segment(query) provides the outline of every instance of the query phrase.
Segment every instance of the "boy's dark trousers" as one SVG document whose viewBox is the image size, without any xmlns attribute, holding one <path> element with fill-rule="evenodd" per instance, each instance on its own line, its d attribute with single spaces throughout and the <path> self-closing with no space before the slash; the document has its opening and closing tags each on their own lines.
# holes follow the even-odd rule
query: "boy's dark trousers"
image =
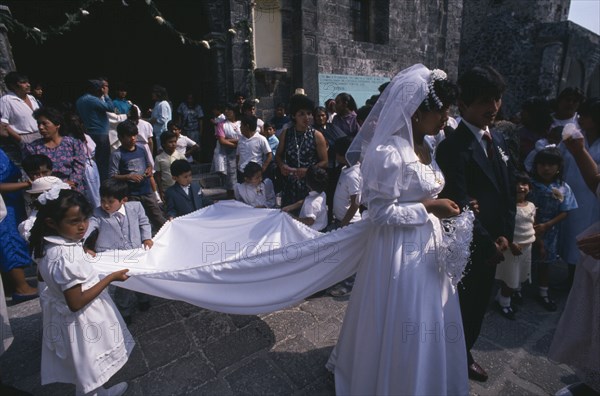
<svg viewBox="0 0 600 396">
<path fill-rule="evenodd" d="M 155 232 L 156 232 L 163 226 L 166 221 L 162 210 L 158 203 L 158 202 L 154 193 L 148 193 L 150 194 L 134 195 L 129 195 L 128 198 L 131 201 L 137 201 L 141 203 L 145 211 L 145 212 L 151 223 Z"/>
</svg>

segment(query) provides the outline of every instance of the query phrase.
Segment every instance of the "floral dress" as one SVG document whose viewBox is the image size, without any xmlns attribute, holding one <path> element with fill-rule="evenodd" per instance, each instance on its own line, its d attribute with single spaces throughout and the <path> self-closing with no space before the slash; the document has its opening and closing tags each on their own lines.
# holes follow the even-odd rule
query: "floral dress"
<svg viewBox="0 0 600 396">
<path fill-rule="evenodd" d="M 536 224 L 542 224 L 552 219 L 562 212 L 566 212 L 577 208 L 578 206 L 574 195 L 569 185 L 563 182 L 553 182 L 547 185 L 533 179 L 532 184 L 533 187 L 528 198 L 536 207 Z M 557 247 L 558 233 L 559 229 L 558 225 L 555 225 L 545 232 L 542 238 L 547 255 L 545 261 L 552 262 L 558 259 Z"/>
<path fill-rule="evenodd" d="M 318 159 L 314 129 L 310 127 L 304 132 L 299 132 L 292 128 L 286 130 L 285 146 L 283 154 L 283 159 L 284 163 L 293 168 L 307 168 L 317 163 Z M 303 199 L 307 196 L 309 191 L 304 178 L 299 178 L 294 175 L 288 175 L 284 180 L 282 192 L 282 206 L 289 205 Z"/>
<path fill-rule="evenodd" d="M 86 156 L 84 147 L 82 142 L 66 135 L 57 147 L 51 148 L 47 147 L 44 139 L 39 139 L 27 144 L 23 144 L 23 157 L 34 154 L 42 154 L 48 156 L 52 162 L 53 168 L 53 175 L 64 181 L 68 180 L 73 181 L 76 185 L 75 189 L 80 192 L 84 193 L 85 189 L 84 177 L 87 157 Z"/>
</svg>

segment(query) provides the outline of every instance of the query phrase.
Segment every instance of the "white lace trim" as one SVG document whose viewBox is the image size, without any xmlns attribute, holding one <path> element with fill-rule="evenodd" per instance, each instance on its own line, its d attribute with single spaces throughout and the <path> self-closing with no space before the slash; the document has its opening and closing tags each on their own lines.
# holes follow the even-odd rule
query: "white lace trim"
<svg viewBox="0 0 600 396">
<path fill-rule="evenodd" d="M 471 253 L 470 247 L 473 236 L 473 225 L 475 217 L 473 213 L 470 209 L 465 209 L 461 214 L 455 217 L 441 220 L 442 234 L 442 240 L 439 247 L 439 258 L 441 265 L 443 265 L 447 274 L 450 278 L 453 285 L 456 286 L 465 274 L 465 268 L 469 261 Z"/>
</svg>

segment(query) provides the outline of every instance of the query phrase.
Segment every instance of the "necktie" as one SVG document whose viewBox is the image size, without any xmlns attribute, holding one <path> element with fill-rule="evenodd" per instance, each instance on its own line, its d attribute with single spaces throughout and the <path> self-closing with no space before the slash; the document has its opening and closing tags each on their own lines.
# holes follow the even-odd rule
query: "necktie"
<svg viewBox="0 0 600 396">
<path fill-rule="evenodd" d="M 485 130 L 483 137 L 486 143 L 486 153 L 489 160 L 493 160 L 494 156 L 494 153 L 492 139 L 490 132 L 486 131 Z"/>
</svg>

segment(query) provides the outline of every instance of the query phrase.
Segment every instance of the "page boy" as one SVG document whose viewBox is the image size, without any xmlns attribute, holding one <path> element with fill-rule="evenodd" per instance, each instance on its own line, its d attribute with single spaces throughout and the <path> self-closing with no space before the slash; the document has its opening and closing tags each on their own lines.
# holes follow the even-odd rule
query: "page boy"
<svg viewBox="0 0 600 396">
<path fill-rule="evenodd" d="M 200 186 L 192 183 L 192 170 L 190 164 L 184 159 L 178 159 L 171 164 L 170 171 L 172 178 L 175 182 L 174 185 L 168 188 L 165 193 L 167 204 L 167 215 L 170 221 L 175 217 L 185 215 L 202 208 L 210 203 L 203 195 Z"/>
<path fill-rule="evenodd" d="M 257 132 L 257 118 L 252 115 L 243 115 L 241 118 L 241 131 L 243 136 L 238 142 L 237 148 L 238 182 L 243 183 L 243 172 L 246 165 L 250 162 L 255 162 L 262 166 L 262 173 L 264 174 L 272 160 L 272 155 L 271 148 L 268 141 L 264 136 Z"/>
<path fill-rule="evenodd" d="M 157 182 L 159 193 L 162 200 L 165 201 L 165 191 L 175 183 L 171 174 L 171 165 L 175 160 L 186 159 L 185 155 L 177 151 L 176 147 L 178 139 L 177 135 L 169 130 L 160 135 L 160 142 L 163 150 L 155 159 L 155 178 Z"/>
<path fill-rule="evenodd" d="M 151 236 L 151 225 L 140 202 L 128 202 L 128 187 L 126 182 L 111 178 L 103 181 L 100 187 L 101 206 L 94 209 L 93 215 L 90 219 L 88 229 L 86 233 L 86 239 L 96 230 L 98 235 L 94 237 L 95 241 L 91 244 L 86 240 L 85 250 L 92 255 L 109 250 L 127 250 L 141 248 L 149 249 L 154 245 Z M 114 300 L 126 323 L 130 325 L 137 295 L 138 309 L 143 312 L 149 308 L 149 297 L 144 294 L 117 287 L 114 296 Z"/>
</svg>

